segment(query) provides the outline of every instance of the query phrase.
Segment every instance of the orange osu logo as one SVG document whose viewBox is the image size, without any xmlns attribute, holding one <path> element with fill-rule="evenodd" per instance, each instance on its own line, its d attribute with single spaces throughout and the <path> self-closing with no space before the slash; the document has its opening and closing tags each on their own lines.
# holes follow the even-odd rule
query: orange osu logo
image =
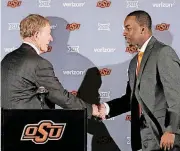
<svg viewBox="0 0 180 151">
<path fill-rule="evenodd" d="M 156 30 L 162 31 L 167 30 L 169 29 L 170 25 L 171 24 L 162 23 L 161 24 L 157 24 L 156 26 Z"/>
<path fill-rule="evenodd" d="M 111 1 L 104 0 L 97 2 L 97 3 L 96 7 L 105 8 L 106 7 L 110 7 L 111 3 Z"/>
<path fill-rule="evenodd" d="M 131 115 L 127 115 L 125 120 L 127 121 L 131 121 Z"/>
<path fill-rule="evenodd" d="M 52 46 L 49 45 L 48 48 L 47 52 L 51 52 L 52 50 Z"/>
<path fill-rule="evenodd" d="M 8 1 L 7 6 L 9 7 L 16 8 L 14 7 L 19 7 L 21 5 L 22 1 L 14 0 L 10 1 Z"/>
<path fill-rule="evenodd" d="M 138 50 L 136 46 L 130 46 L 126 48 L 126 52 L 128 52 L 132 54 L 133 53 L 138 52 Z"/>
<path fill-rule="evenodd" d="M 30 140 L 36 144 L 43 144 L 47 143 L 48 140 L 57 140 L 61 139 L 62 136 L 66 125 L 66 123 L 55 123 L 50 120 L 43 120 L 36 124 L 28 124 L 24 127 L 23 132 L 21 137 L 21 141 L 28 141 Z"/>
<path fill-rule="evenodd" d="M 74 90 L 70 92 L 72 94 L 76 96 L 77 95 L 77 91 Z"/>
<path fill-rule="evenodd" d="M 105 68 L 99 70 L 102 77 L 103 76 L 110 75 L 111 71 L 111 69 Z"/>
<path fill-rule="evenodd" d="M 72 24 L 67 24 L 66 29 L 71 31 L 78 30 L 80 28 L 80 24 L 76 23 L 70 23 Z"/>
</svg>

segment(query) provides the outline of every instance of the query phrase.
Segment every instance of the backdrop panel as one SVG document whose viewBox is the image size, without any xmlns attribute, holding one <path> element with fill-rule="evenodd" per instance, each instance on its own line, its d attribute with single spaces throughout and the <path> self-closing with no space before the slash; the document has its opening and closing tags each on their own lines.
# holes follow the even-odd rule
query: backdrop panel
<svg viewBox="0 0 180 151">
<path fill-rule="evenodd" d="M 34 0 L 2 0 L 2 34 L 2 44 L 1 48 L 2 52 L 2 58 L 8 53 L 12 51 L 20 45 L 21 41 L 19 33 L 19 23 L 23 18 L 31 13 L 36 13 L 48 17 L 51 22 L 52 32 L 54 40 L 51 44 L 53 50 L 49 53 L 43 54 L 42 56 L 48 59 L 53 65 L 55 69 L 55 74 L 66 89 L 76 95 L 82 98 L 89 103 L 94 103 L 105 102 L 120 97 L 125 93 L 127 78 L 127 71 L 131 58 L 135 55 L 126 52 L 127 48 L 123 35 L 123 23 L 127 14 L 135 10 L 141 9 L 146 11 L 151 15 L 153 23 L 153 33 L 156 38 L 165 43 L 173 47 L 180 57 L 179 43 L 180 35 L 180 23 L 177 16 L 180 9 L 180 0 L 106 0 Z M 88 122 L 88 151 L 120 151 L 131 151 L 130 140 L 130 112 L 118 116 L 100 123 L 90 120 Z"/>
</svg>

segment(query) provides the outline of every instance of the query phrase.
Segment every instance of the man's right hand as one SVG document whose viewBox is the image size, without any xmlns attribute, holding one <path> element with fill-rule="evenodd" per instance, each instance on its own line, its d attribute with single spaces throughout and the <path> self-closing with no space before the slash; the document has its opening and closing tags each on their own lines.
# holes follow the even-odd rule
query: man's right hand
<svg viewBox="0 0 180 151">
<path fill-rule="evenodd" d="M 100 112 L 99 114 L 98 106 L 94 104 L 92 106 L 92 115 L 98 117 L 100 117 Z"/>
<path fill-rule="evenodd" d="M 99 113 L 99 117 L 103 120 L 105 120 L 106 119 L 107 111 L 105 104 L 101 103 L 103 104 L 98 105 Z"/>
<path fill-rule="evenodd" d="M 93 104 L 92 107 L 93 108 L 92 115 L 100 118 L 103 120 L 107 119 L 106 118 L 107 113 L 107 109 L 104 103 L 97 105 Z"/>
</svg>

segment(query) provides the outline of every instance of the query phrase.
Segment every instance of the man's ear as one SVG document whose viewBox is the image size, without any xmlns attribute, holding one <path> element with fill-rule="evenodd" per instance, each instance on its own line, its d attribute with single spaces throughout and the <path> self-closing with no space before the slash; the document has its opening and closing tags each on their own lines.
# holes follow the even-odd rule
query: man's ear
<svg viewBox="0 0 180 151">
<path fill-rule="evenodd" d="M 145 27 L 142 27 L 141 30 L 141 34 L 143 34 L 145 30 Z"/>
<path fill-rule="evenodd" d="M 34 38 L 37 39 L 39 38 L 39 32 L 35 32 L 34 34 Z"/>
</svg>

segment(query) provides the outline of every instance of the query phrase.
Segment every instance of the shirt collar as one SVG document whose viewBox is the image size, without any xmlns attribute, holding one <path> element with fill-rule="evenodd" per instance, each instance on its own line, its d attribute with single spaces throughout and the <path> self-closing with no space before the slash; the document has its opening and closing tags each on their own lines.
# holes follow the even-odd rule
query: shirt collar
<svg viewBox="0 0 180 151">
<path fill-rule="evenodd" d="M 40 55 L 40 51 L 39 50 L 34 44 L 24 41 L 22 42 L 26 44 L 27 44 L 34 48 L 38 55 Z"/>
<path fill-rule="evenodd" d="M 139 50 L 140 52 L 144 52 L 148 44 L 148 43 L 150 40 L 152 36 L 143 44 L 143 45 Z"/>
</svg>

